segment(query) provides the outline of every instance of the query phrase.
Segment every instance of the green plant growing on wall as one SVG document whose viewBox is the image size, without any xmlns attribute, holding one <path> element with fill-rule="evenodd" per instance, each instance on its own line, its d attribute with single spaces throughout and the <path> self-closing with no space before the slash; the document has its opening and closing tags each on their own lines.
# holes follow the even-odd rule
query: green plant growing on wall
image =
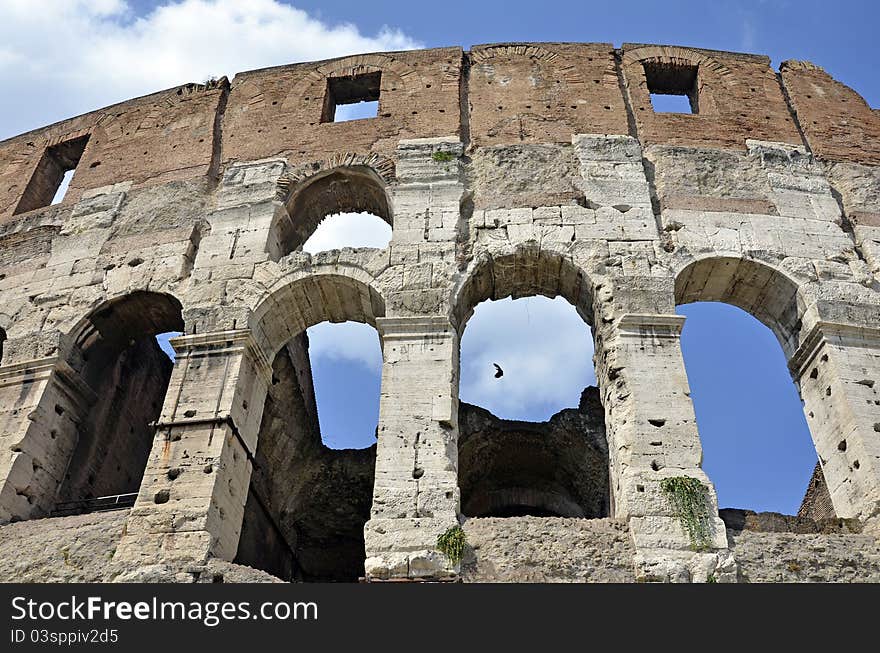
<svg viewBox="0 0 880 653">
<path fill-rule="evenodd" d="M 707 488 L 697 478 L 683 476 L 663 479 L 660 484 L 661 490 L 671 505 L 676 516 L 689 536 L 692 549 L 698 551 L 710 548 L 712 531 L 712 518 Z"/>
<path fill-rule="evenodd" d="M 453 154 L 443 151 L 435 151 L 432 155 L 433 161 L 438 162 L 451 162 L 454 158 Z"/>
<path fill-rule="evenodd" d="M 464 550 L 467 544 L 465 533 L 460 526 L 455 526 L 448 529 L 437 538 L 437 547 L 439 551 L 445 554 L 452 564 L 457 564 L 461 561 Z"/>
</svg>

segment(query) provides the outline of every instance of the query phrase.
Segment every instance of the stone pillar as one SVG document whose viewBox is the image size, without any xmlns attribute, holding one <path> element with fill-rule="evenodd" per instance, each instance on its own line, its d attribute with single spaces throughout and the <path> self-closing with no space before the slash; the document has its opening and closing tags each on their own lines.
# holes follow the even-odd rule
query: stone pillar
<svg viewBox="0 0 880 653">
<path fill-rule="evenodd" d="M 87 409 L 95 400 L 94 394 L 65 361 L 54 357 L 17 363 L 0 367 L 0 466 L 0 524 L 48 515 L 54 507 L 58 490 L 64 479 L 71 456 L 77 443 L 79 425 L 86 416 Z"/>
<path fill-rule="evenodd" d="M 266 358 L 253 342 L 249 330 L 232 330 L 199 335 L 183 336 L 171 340 L 177 356 L 141 488 L 115 558 L 143 565 L 160 563 L 171 558 L 201 562 L 209 556 L 232 560 L 236 554 L 264 402 L 271 374 Z"/>
<path fill-rule="evenodd" d="M 628 521 L 637 552 L 636 558 L 637 574 L 641 579 L 678 581 L 705 580 L 711 575 L 717 580 L 730 580 L 736 573 L 728 551 L 725 526 L 717 515 L 717 501 L 713 485 L 701 468 L 702 451 L 680 345 L 680 334 L 685 318 L 676 314 L 627 313 L 598 330 L 596 346 L 597 375 L 605 410 L 611 468 L 612 516 Z M 707 487 L 714 531 L 709 552 L 694 552 L 689 538 L 659 487 L 663 478 L 685 476 L 697 478 Z"/>
<path fill-rule="evenodd" d="M 839 517 L 877 521 L 880 516 L 880 328 L 817 320 L 789 362 L 793 377 L 798 381 L 808 422 L 835 511 Z"/>
<path fill-rule="evenodd" d="M 372 578 L 441 578 L 454 576 L 458 571 L 436 547 L 437 537 L 450 527 L 457 525 L 460 499 L 457 480 L 458 398 L 457 382 L 459 346 L 457 333 L 446 317 L 390 317 L 377 319 L 377 327 L 382 338 L 384 356 L 375 480 L 371 518 L 365 526 L 366 574 Z"/>
</svg>

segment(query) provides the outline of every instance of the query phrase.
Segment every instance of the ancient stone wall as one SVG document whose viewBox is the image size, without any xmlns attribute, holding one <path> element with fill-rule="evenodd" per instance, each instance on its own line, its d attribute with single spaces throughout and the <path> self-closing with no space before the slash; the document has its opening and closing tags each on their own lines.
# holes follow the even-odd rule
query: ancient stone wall
<svg viewBox="0 0 880 653">
<path fill-rule="evenodd" d="M 461 492 L 461 513 L 467 517 L 543 516 L 599 518 L 607 516 L 609 507 L 608 456 L 601 404 L 595 386 L 584 390 L 578 409 L 564 409 L 543 423 L 501 420 L 482 408 L 463 403 L 459 404 L 459 485 Z"/>
<path fill-rule="evenodd" d="M 124 419 L 151 440 L 145 470 L 113 559 L 129 579 L 158 565 L 203 565 L 244 558 L 286 578 L 331 577 L 455 579 L 463 570 L 436 549 L 437 536 L 461 522 L 473 411 L 458 404 L 459 339 L 475 306 L 484 300 L 533 295 L 563 296 L 592 328 L 603 428 L 590 430 L 592 467 L 605 455 L 608 518 L 613 520 L 615 560 L 594 557 L 577 579 L 608 577 L 644 580 L 737 581 L 763 548 L 780 551 L 773 538 L 731 536 L 717 513 L 714 487 L 702 468 L 701 445 L 679 341 L 683 320 L 674 307 L 693 301 L 724 301 L 750 312 L 776 334 L 801 395 L 830 503 L 837 517 L 859 521 L 864 533 L 838 543 L 864 550 L 880 518 L 880 244 L 879 113 L 812 63 L 786 62 L 776 74 L 766 57 L 669 46 L 560 43 L 508 43 L 357 56 L 248 72 L 204 84 L 189 84 L 86 114 L 0 143 L 0 524 L 50 515 L 69 473 L 95 488 L 116 487 L 101 471 L 120 462 L 105 445 L 83 449 L 81 435 L 108 414 L 101 379 L 118 379 L 120 395 L 144 398 Z M 319 447 L 304 330 L 322 321 L 362 321 L 378 329 L 384 354 L 376 450 L 328 453 Z M 393 226 L 390 246 L 304 254 L 302 245 L 326 215 L 365 209 Z M 659 486 L 664 478 L 690 476 L 704 483 L 712 513 L 709 547 L 696 552 Z M 171 374 L 129 374 L 155 353 L 127 349 L 164 332 L 179 332 Z M 497 550 L 476 578 L 557 578 L 557 571 L 519 574 L 508 550 Z M 379 102 L 376 118 L 338 122 L 336 107 L 361 100 Z M 691 113 L 656 112 L 651 94 L 687 95 Z M 327 569 L 325 521 L 351 565 Z M 314 517 L 332 508 L 334 488 L 363 497 L 326 520 Z M 71 187 L 59 204 L 50 204 L 61 176 L 73 169 Z M 492 518 L 493 526 L 519 537 L 516 522 Z M 464 525 L 476 542 L 482 531 L 473 519 Z"/>
</svg>

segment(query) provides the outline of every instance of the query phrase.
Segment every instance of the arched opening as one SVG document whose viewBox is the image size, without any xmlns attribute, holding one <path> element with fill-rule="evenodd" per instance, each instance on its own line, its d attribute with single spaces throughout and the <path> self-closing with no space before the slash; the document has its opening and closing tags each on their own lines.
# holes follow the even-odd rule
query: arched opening
<svg viewBox="0 0 880 653">
<path fill-rule="evenodd" d="M 139 487 L 153 442 L 154 422 L 158 419 L 170 378 L 173 364 L 159 346 L 155 338 L 159 333 L 183 331 L 181 304 L 170 295 L 147 292 L 135 292 L 106 303 L 94 311 L 74 330 L 70 363 L 82 382 L 80 419 L 75 422 L 75 436 L 71 442 L 71 454 L 64 475 L 59 484 L 54 509 L 57 515 L 131 504 Z"/>
<path fill-rule="evenodd" d="M 831 503 L 826 491 L 808 493 L 810 482 L 824 486 L 824 481 L 796 385 L 788 372 L 787 359 L 796 347 L 800 327 L 797 288 L 785 275 L 757 262 L 728 258 L 700 260 L 684 269 L 676 281 L 677 312 L 687 316 L 682 336 L 682 348 L 704 452 L 703 466 L 716 488 L 722 518 L 731 523 L 742 523 L 743 510 L 818 517 L 817 509 L 827 510 Z"/>
<path fill-rule="evenodd" d="M 462 333 L 460 363 L 459 450 L 459 482 L 462 513 L 469 517 L 549 516 L 594 518 L 607 516 L 609 499 L 608 456 L 603 414 L 592 365 L 591 294 L 584 275 L 566 258 L 543 251 L 523 249 L 510 256 L 492 258 L 481 263 L 457 294 L 456 313 Z"/>
<path fill-rule="evenodd" d="M 338 404 L 328 401 L 326 415 L 322 415 L 325 385 L 337 385 L 333 393 L 358 380 L 338 377 L 346 371 L 346 360 L 364 368 L 364 377 L 375 375 L 382 358 L 374 319 L 384 314 L 384 302 L 367 284 L 336 275 L 316 275 L 287 285 L 256 311 L 267 351 L 275 352 L 271 382 L 264 409 L 236 561 L 268 572 L 289 581 L 355 581 L 364 575 L 364 526 L 370 514 L 374 479 L 378 414 L 378 385 L 346 397 L 336 393 Z M 340 408 L 355 408 L 353 416 L 340 415 Z"/>
<path fill-rule="evenodd" d="M 377 331 L 368 324 L 350 321 L 342 323 L 323 322 L 307 329 L 308 351 L 321 439 L 329 449 L 366 449 L 376 444 L 376 430 L 378 425 L 382 356 L 381 346 Z"/>
<path fill-rule="evenodd" d="M 390 229 L 393 225 L 391 206 L 381 177 L 370 167 L 363 165 L 339 166 L 319 173 L 294 188 L 284 208 L 276 217 L 268 248 L 273 258 L 279 258 L 298 250 L 314 253 L 324 250 L 346 247 L 385 247 L 390 239 Z"/>
</svg>

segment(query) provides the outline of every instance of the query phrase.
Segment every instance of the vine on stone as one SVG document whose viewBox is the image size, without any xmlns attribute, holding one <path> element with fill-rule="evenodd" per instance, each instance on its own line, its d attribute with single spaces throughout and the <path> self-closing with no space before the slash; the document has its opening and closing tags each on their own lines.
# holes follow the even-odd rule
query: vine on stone
<svg viewBox="0 0 880 653">
<path fill-rule="evenodd" d="M 712 532 L 712 518 L 707 488 L 697 478 L 683 476 L 663 479 L 660 484 L 661 491 L 672 506 L 676 516 L 689 536 L 692 549 L 699 551 L 710 548 Z"/>
<path fill-rule="evenodd" d="M 446 555 L 452 564 L 456 564 L 460 562 L 467 543 L 465 534 L 463 530 L 460 526 L 455 526 L 448 529 L 437 538 L 437 546 L 438 550 Z"/>
</svg>

